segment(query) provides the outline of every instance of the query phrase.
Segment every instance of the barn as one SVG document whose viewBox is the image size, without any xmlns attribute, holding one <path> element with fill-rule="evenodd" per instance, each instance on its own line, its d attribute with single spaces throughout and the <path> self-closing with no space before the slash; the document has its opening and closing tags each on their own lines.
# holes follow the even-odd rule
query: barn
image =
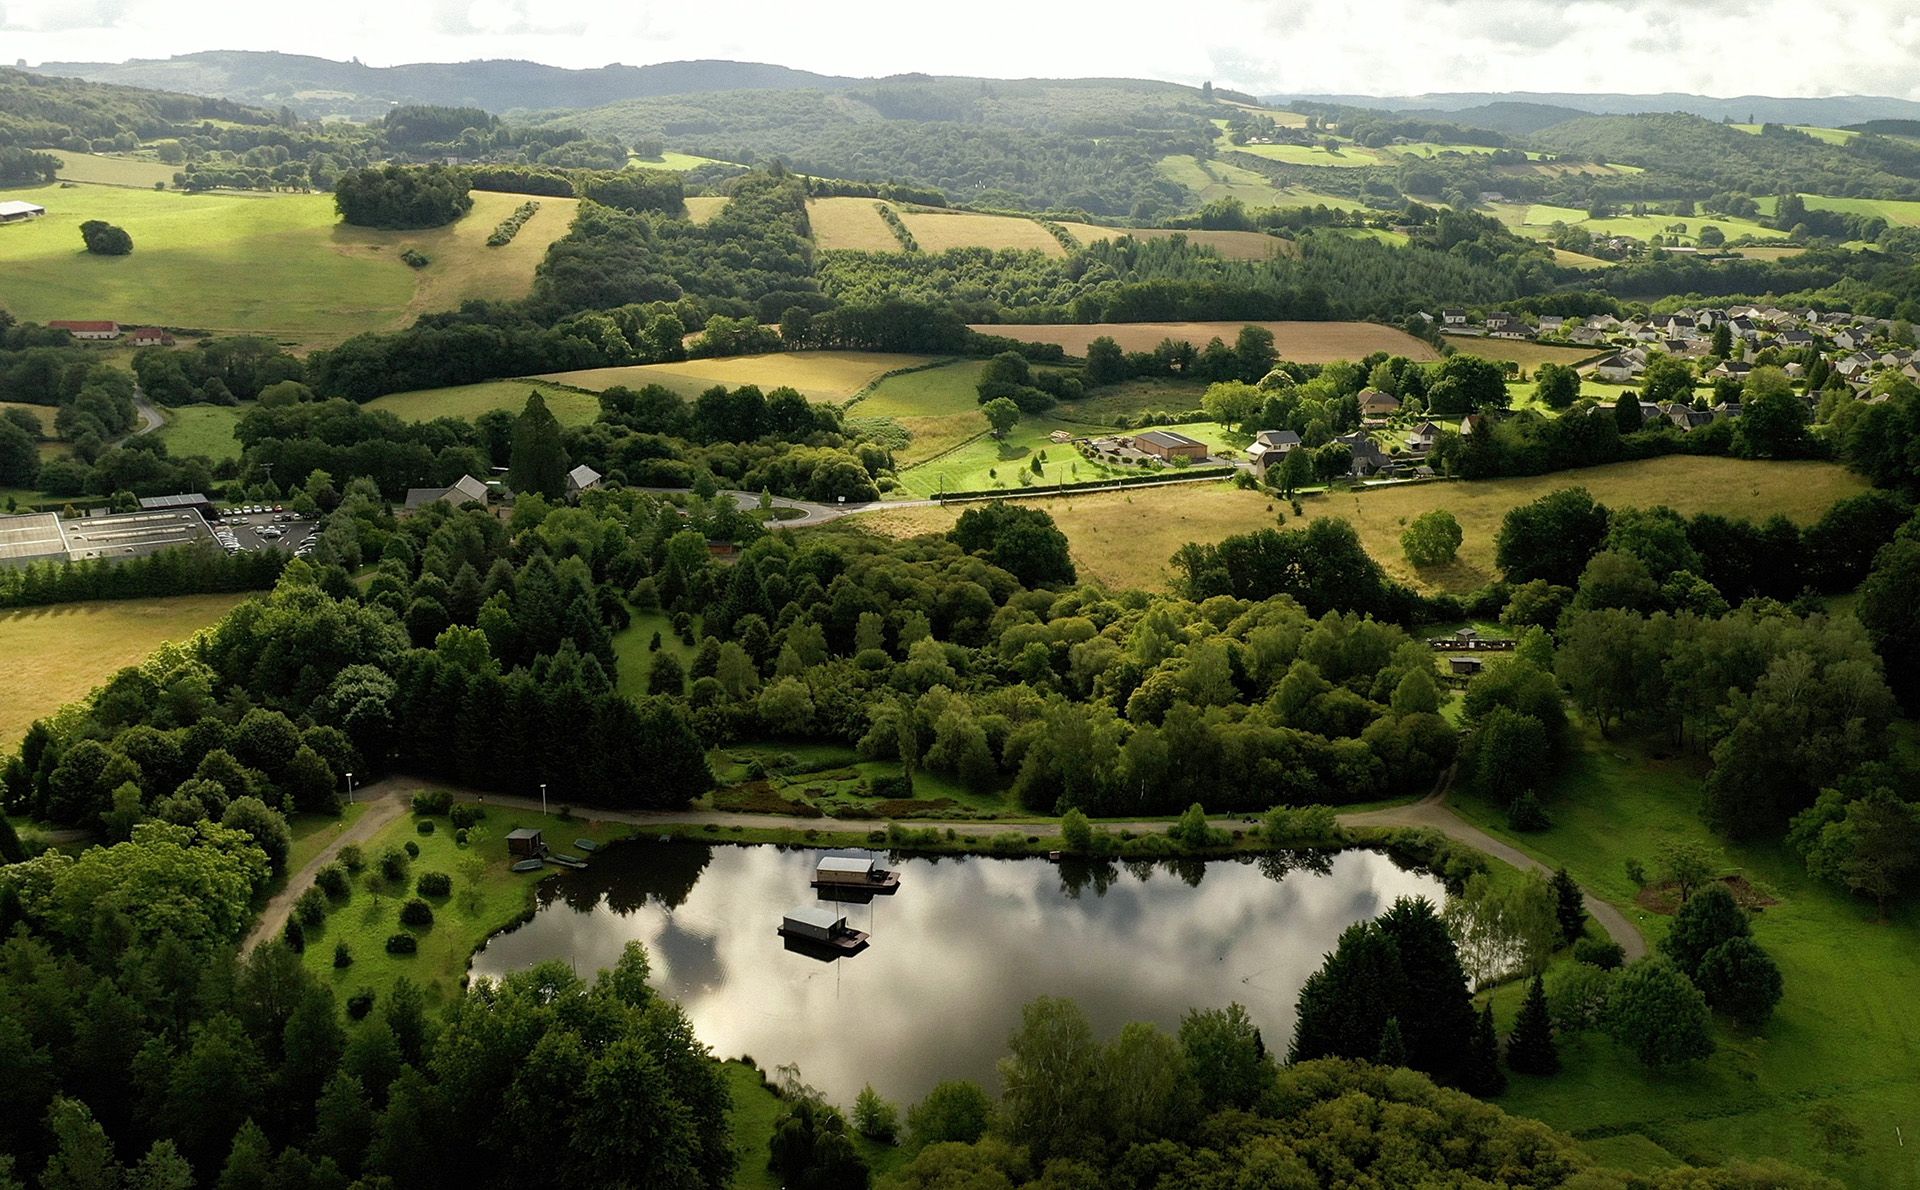
<svg viewBox="0 0 1920 1190">
<path fill-rule="evenodd" d="M 0 201 L 0 224 L 22 222 L 43 217 L 46 213 L 46 208 L 37 204 L 14 200 Z"/>
<path fill-rule="evenodd" d="M 1178 432 L 1161 430 L 1155 430 L 1140 433 L 1134 437 L 1134 447 L 1143 453 L 1171 461 L 1182 458 L 1198 462 L 1207 458 L 1209 450 L 1206 444 Z"/>
</svg>

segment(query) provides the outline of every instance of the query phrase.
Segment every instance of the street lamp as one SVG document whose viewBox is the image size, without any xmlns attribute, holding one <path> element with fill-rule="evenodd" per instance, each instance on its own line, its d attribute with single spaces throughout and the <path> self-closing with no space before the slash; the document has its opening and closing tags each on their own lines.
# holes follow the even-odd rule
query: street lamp
<svg viewBox="0 0 1920 1190">
<path fill-rule="evenodd" d="M 547 787 L 547 783 L 541 783 L 540 787 L 541 791 L 541 795 L 542 811 L 543 815 L 547 813 L 547 799 L 546 795 Z"/>
<path fill-rule="evenodd" d="M 351 771 L 346 773 L 347 788 L 349 799 L 350 805 L 353 800 L 353 777 L 354 775 Z"/>
</svg>

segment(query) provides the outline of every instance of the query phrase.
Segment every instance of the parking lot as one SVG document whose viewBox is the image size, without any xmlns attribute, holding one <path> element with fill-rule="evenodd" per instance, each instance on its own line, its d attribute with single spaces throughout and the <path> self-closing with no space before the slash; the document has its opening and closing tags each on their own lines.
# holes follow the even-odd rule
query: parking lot
<svg viewBox="0 0 1920 1190">
<path fill-rule="evenodd" d="M 281 507 L 255 505 L 227 509 L 219 519 L 211 523 L 216 539 L 231 552 L 276 548 L 288 550 L 298 556 L 304 556 L 311 548 L 310 539 L 318 524 Z"/>
</svg>

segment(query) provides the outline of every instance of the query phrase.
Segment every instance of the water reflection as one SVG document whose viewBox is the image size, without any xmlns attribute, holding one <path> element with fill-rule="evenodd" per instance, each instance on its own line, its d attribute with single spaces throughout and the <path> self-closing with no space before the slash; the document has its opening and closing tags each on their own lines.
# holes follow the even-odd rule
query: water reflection
<svg viewBox="0 0 1920 1190">
<path fill-rule="evenodd" d="M 473 961 L 476 975 L 497 975 L 557 957 L 586 973 L 610 965 L 628 940 L 641 940 L 651 952 L 657 986 L 684 1005 L 702 1039 L 723 1056 L 751 1053 L 765 1066 L 796 1061 L 807 1080 L 847 1104 L 867 1081 L 896 1101 L 914 1101 L 940 1079 L 966 1077 L 995 1088 L 994 1065 L 1024 1003 L 1043 994 L 1079 1000 L 1103 1037 L 1130 1020 L 1150 1020 L 1172 1030 L 1189 1007 L 1243 1003 L 1276 1049 L 1290 1036 L 1297 990 L 1349 923 L 1377 914 L 1400 895 L 1443 896 L 1438 882 L 1369 852 L 1279 853 L 1243 862 L 1125 864 L 963 857 L 902 859 L 899 895 L 834 906 L 873 943 L 858 956 L 826 964 L 787 949 L 775 931 L 785 910 L 817 900 L 808 884 L 819 852 L 805 849 L 635 842 L 601 852 L 587 869 L 543 883 L 534 920 L 493 940 Z"/>
</svg>

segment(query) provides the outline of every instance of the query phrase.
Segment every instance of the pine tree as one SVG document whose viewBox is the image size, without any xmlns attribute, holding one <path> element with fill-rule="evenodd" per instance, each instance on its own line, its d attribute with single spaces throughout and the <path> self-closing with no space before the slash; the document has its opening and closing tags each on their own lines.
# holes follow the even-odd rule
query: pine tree
<svg viewBox="0 0 1920 1190">
<path fill-rule="evenodd" d="M 1407 1058 L 1406 1051 L 1401 1034 L 1397 1017 L 1389 1017 L 1382 1032 L 1379 1051 L 1374 1060 L 1377 1065 L 1395 1067 L 1405 1066 Z"/>
<path fill-rule="evenodd" d="M 1528 1074 L 1547 1075 L 1557 1072 L 1560 1067 L 1542 976 L 1535 974 L 1514 1028 L 1508 1039 L 1507 1062 L 1514 1071 Z"/>
<path fill-rule="evenodd" d="M 1555 872 L 1551 884 L 1556 900 L 1556 912 L 1563 941 L 1570 945 L 1584 934 L 1587 918 L 1582 891 L 1563 866 Z"/>
<path fill-rule="evenodd" d="M 541 394 L 536 391 L 529 394 L 524 410 L 515 423 L 509 463 L 509 485 L 516 494 L 536 494 L 555 500 L 565 497 L 568 463 L 559 422 L 547 407 Z"/>
<path fill-rule="evenodd" d="M 271 1146 L 263 1131 L 249 1118 L 236 1134 L 229 1155 L 216 1184 L 216 1190 L 266 1190 L 273 1185 Z"/>
<path fill-rule="evenodd" d="M 1499 1064 L 1498 1042 L 1493 1022 L 1491 1005 L 1487 1004 L 1479 1014 L 1458 1085 L 1470 1094 L 1483 1098 L 1501 1094 L 1506 1089 L 1506 1077 Z"/>
</svg>

